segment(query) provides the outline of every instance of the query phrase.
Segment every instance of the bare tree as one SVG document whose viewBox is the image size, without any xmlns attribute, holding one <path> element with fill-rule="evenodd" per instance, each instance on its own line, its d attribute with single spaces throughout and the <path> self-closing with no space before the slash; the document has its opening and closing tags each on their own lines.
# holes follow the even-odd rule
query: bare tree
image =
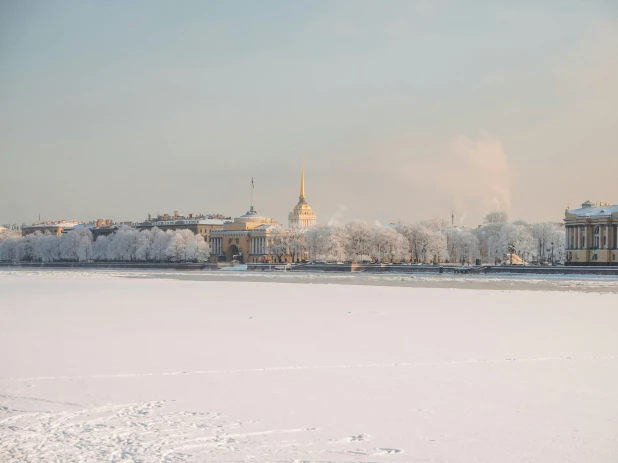
<svg viewBox="0 0 618 463">
<path fill-rule="evenodd" d="M 484 224 L 493 224 L 504 223 L 508 222 L 508 216 L 506 212 L 498 211 L 494 211 L 489 213 L 484 217 Z"/>
</svg>

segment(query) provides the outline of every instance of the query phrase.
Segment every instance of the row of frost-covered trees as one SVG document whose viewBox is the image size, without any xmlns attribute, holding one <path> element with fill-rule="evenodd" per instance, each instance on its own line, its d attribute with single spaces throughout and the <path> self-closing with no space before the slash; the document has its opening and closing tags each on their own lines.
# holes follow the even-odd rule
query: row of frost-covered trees
<svg viewBox="0 0 618 463">
<path fill-rule="evenodd" d="M 108 236 L 100 236 L 93 242 L 92 233 L 86 228 L 77 228 L 59 236 L 38 232 L 24 237 L 12 235 L 6 236 L 0 243 L 0 260 L 42 262 L 73 261 L 82 261 L 162 262 L 203 262 L 209 258 L 209 247 L 202 236 L 193 234 L 190 230 L 164 231 L 157 228 L 141 231 L 128 227 L 122 227 L 115 233 Z"/>
<path fill-rule="evenodd" d="M 384 227 L 371 226 L 359 220 L 342 225 L 326 225 L 307 230 L 276 228 L 272 233 L 268 252 L 274 261 L 290 260 L 295 262 L 305 260 L 331 262 L 400 262 L 433 263 L 438 262 L 469 263 L 479 259 L 484 263 L 496 263 L 510 258 L 513 253 L 525 261 L 545 262 L 550 261 L 559 262 L 564 260 L 564 229 L 560 224 L 544 223 L 508 222 L 505 213 L 487 214 L 483 225 L 475 229 L 453 227 L 438 219 L 409 223 L 402 222 Z M 169 231 L 165 232 L 157 228 L 141 231 L 128 227 L 122 227 L 116 233 L 93 240 L 91 232 L 86 228 L 77 228 L 59 236 L 37 233 L 23 237 L 13 233 L 0 234 L 0 260 L 44 262 L 66 261 L 180 262 L 203 262 L 209 258 L 209 247 L 201 235 L 195 235 L 190 230 Z"/>
<path fill-rule="evenodd" d="M 505 214 L 493 213 L 487 215 L 483 225 L 475 229 L 453 227 L 438 219 L 409 223 L 402 222 L 386 227 L 372 227 L 362 222 L 352 222 L 345 225 L 329 225 L 312 229 L 306 232 L 304 243 L 311 260 L 331 262 L 346 261 L 360 262 L 367 261 L 379 261 L 383 262 L 402 261 L 431 263 L 438 262 L 468 263 L 480 259 L 485 263 L 495 263 L 500 262 L 514 254 L 526 261 L 547 262 L 553 258 L 554 263 L 564 260 L 564 229 L 560 224 L 550 223 L 540 223 L 530 224 L 522 221 L 508 222 Z"/>
</svg>

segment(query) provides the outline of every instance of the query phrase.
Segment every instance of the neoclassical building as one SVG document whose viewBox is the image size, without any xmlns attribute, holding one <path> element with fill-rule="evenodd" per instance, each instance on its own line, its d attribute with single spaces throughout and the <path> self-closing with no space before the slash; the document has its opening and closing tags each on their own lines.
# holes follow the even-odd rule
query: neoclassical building
<svg viewBox="0 0 618 463">
<path fill-rule="evenodd" d="M 304 170 L 304 162 L 303 162 L 301 174 L 300 192 L 299 201 L 290 213 L 288 219 L 288 226 L 291 228 L 311 228 L 315 226 L 317 221 L 317 216 L 309 205 L 306 200 L 305 193 Z"/>
<path fill-rule="evenodd" d="M 566 252 L 565 265 L 618 265 L 618 205 L 612 205 L 604 203 L 593 204 L 587 200 L 579 209 L 565 210 L 565 220 L 566 238 L 565 242 Z"/>
<path fill-rule="evenodd" d="M 208 244 L 210 241 L 210 234 L 215 230 L 222 230 L 224 223 L 231 222 L 231 218 L 224 218 L 220 215 L 214 216 L 204 216 L 204 214 L 183 216 L 174 211 L 173 215 L 164 214 L 154 218 L 149 217 L 147 221 L 134 224 L 133 226 L 140 231 L 156 227 L 164 231 L 171 230 L 176 230 L 189 229 L 195 234 L 200 234 Z"/>
<path fill-rule="evenodd" d="M 210 232 L 211 262 L 231 262 L 235 260 L 242 263 L 255 262 L 263 262 L 267 260 L 271 234 L 278 228 L 272 219 L 259 216 L 252 205 L 248 212 L 230 222 L 224 223 L 220 230 L 214 230 Z"/>
</svg>

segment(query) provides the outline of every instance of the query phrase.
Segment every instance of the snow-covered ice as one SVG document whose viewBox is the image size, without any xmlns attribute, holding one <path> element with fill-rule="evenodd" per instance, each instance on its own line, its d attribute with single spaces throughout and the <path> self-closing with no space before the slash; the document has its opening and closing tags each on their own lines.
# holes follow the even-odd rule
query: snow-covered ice
<svg viewBox="0 0 618 463">
<path fill-rule="evenodd" d="M 31 462 L 173 462 L 214 461 L 411 462 L 618 462 L 618 293 L 608 292 L 495 290 L 490 281 L 483 289 L 464 289 L 328 284 L 286 283 L 242 279 L 121 278 L 131 273 L 41 272 L 0 273 L 0 461 Z"/>
</svg>

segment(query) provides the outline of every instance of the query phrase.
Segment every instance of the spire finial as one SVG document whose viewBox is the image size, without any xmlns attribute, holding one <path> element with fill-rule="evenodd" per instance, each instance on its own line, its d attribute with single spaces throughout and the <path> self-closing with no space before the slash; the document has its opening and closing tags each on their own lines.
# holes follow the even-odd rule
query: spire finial
<svg viewBox="0 0 618 463">
<path fill-rule="evenodd" d="M 300 198 L 303 199 L 305 198 L 304 176 L 304 159 L 303 157 L 302 164 L 301 175 L 300 194 Z"/>
</svg>

